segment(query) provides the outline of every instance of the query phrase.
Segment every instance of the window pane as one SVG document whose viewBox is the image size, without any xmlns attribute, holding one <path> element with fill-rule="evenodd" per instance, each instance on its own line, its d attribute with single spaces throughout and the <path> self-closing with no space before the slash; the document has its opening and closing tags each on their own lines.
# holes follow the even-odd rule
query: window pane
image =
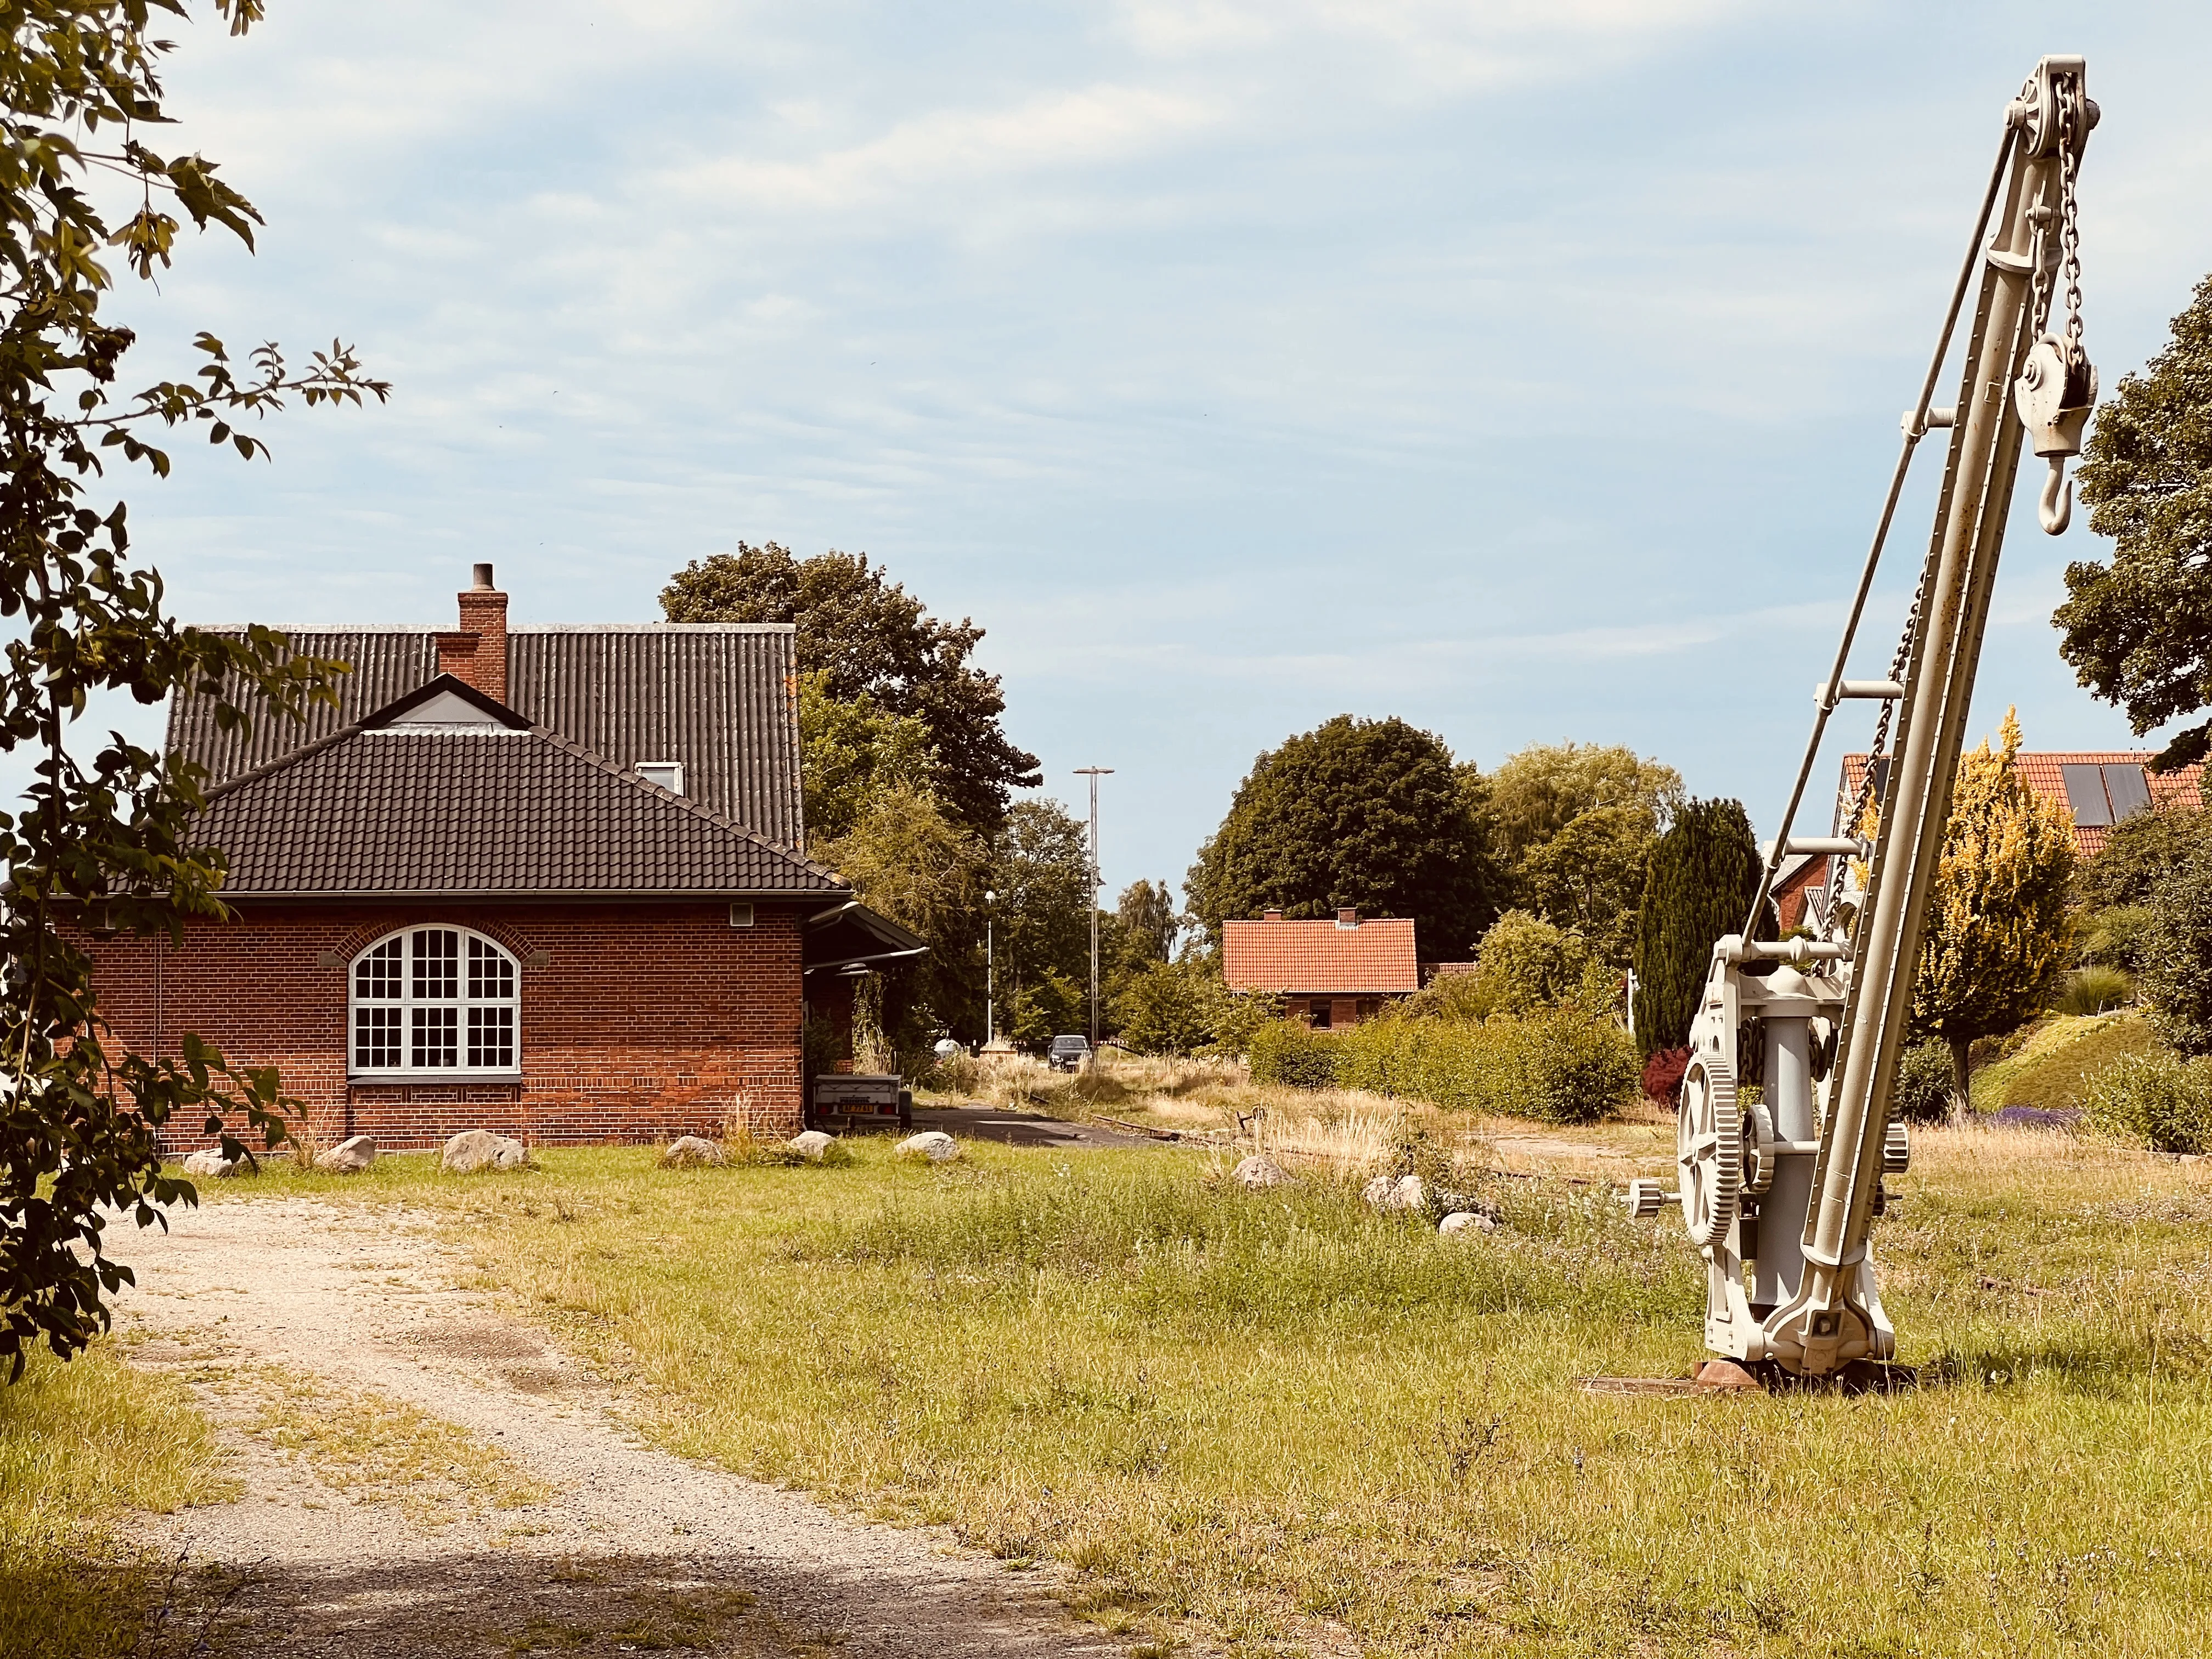
<svg viewBox="0 0 2212 1659">
<path fill-rule="evenodd" d="M 400 1039 L 402 1011 L 396 1007 L 362 1007 L 355 1012 L 355 1066 L 358 1069 L 396 1067 L 401 1064 Z"/>
<path fill-rule="evenodd" d="M 413 994 L 416 998 L 453 999 L 459 996 L 459 933 L 451 929 L 419 929 L 414 933 Z"/>
<path fill-rule="evenodd" d="M 417 1067 L 456 1067 L 459 1063 L 459 1010 L 454 1008 L 417 1008 L 411 1010 L 411 1065 Z"/>
<path fill-rule="evenodd" d="M 356 995 L 360 998 L 372 1000 L 397 1000 L 401 996 L 403 938 L 396 936 L 381 943 L 358 961 L 356 970 Z"/>
<path fill-rule="evenodd" d="M 514 1066 L 514 1010 L 506 1007 L 485 1007 L 468 1009 L 468 1065 L 472 1067 L 506 1068 Z"/>
<path fill-rule="evenodd" d="M 2113 822 L 2105 792 L 2102 768 L 2094 764 L 2062 764 L 2061 770 L 2075 824 L 2079 827 L 2096 827 L 2107 825 Z"/>
<path fill-rule="evenodd" d="M 469 996 L 471 1000 L 511 1000 L 514 995 L 514 963 L 489 942 L 472 937 L 469 940 Z"/>
<path fill-rule="evenodd" d="M 2108 764 L 2102 769 L 2104 782 L 2110 800 L 2113 823 L 2124 821 L 2136 812 L 2151 807 L 2151 800 L 2143 767 L 2134 764 Z"/>
</svg>

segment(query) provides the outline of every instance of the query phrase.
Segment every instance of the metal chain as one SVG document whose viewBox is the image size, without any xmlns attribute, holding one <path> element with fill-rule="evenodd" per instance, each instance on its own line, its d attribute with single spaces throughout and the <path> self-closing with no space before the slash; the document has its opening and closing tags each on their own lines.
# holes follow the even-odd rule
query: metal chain
<svg viewBox="0 0 2212 1659">
<path fill-rule="evenodd" d="M 2070 356 L 2080 356 L 2082 332 L 2080 247 L 2076 187 L 2078 164 L 2075 129 L 2078 94 L 2070 77 L 2059 84 L 2061 193 L 2061 240 L 2066 288 L 2066 333 Z"/>
</svg>

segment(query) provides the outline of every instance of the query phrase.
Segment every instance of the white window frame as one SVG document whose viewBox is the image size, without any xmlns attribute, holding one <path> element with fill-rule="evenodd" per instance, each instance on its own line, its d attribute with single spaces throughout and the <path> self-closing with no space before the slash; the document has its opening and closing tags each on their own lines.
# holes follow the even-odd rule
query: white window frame
<svg viewBox="0 0 2212 1659">
<path fill-rule="evenodd" d="M 642 779 L 680 797 L 685 796 L 685 769 L 683 763 L 677 761 L 642 761 L 635 763 L 634 769 Z M 654 773 L 672 774 L 672 780 L 649 775 Z"/>
<path fill-rule="evenodd" d="M 347 1072 L 353 1080 L 520 1077 L 520 964 L 514 954 L 489 936 L 458 925 L 432 922 L 415 925 L 384 934 L 358 952 L 348 966 Z M 453 938 L 453 972 L 441 973 L 445 935 Z M 484 1061 L 485 1052 L 506 1055 L 506 1064 Z M 422 1057 L 450 1051 L 451 1062 Z"/>
</svg>

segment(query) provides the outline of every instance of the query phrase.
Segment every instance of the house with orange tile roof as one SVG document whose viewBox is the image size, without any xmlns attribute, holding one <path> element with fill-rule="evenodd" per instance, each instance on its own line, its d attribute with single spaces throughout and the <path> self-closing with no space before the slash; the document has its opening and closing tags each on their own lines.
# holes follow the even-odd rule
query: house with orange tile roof
<svg viewBox="0 0 2212 1659">
<path fill-rule="evenodd" d="M 1331 919 L 1286 920 L 1280 910 L 1269 910 L 1258 920 L 1226 920 L 1223 925 L 1223 972 L 1229 988 L 1283 996 L 1289 1015 L 1317 1030 L 1344 1029 L 1378 1013 L 1387 1001 L 1412 994 L 1421 984 L 1413 921 L 1409 918 L 1361 918 L 1356 907 L 1344 907 Z"/>
<path fill-rule="evenodd" d="M 2077 854 L 2087 860 L 2102 850 L 2114 825 L 2141 811 L 2196 807 L 2203 800 L 2201 762 L 2160 775 L 2148 772 L 2147 765 L 2157 750 L 2118 751 L 2023 751 L 2015 756 L 2015 771 L 2039 799 L 2065 806 L 2072 816 Z M 1830 834 L 1848 834 L 1846 823 L 1867 774 L 1868 756 L 1850 753 L 1842 758 Z M 1830 883 L 1832 859 L 1808 859 L 1790 884 L 1797 896 L 1796 915 L 1802 921 L 1808 904 L 1820 908 Z M 1875 767 L 1876 795 L 1887 787 L 1888 760 L 1886 757 Z M 1783 883 L 1777 882 L 1778 904 L 1784 898 Z M 1783 927 L 1793 925 L 1785 908 Z"/>
</svg>

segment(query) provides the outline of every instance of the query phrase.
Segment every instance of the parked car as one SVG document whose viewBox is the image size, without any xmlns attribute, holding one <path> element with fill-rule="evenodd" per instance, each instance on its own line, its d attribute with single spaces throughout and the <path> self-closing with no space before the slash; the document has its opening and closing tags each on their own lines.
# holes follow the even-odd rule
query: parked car
<svg viewBox="0 0 2212 1659">
<path fill-rule="evenodd" d="M 1079 1071 L 1084 1068 L 1091 1057 L 1091 1046 L 1085 1036 L 1077 1035 L 1055 1035 L 1048 1051 L 1047 1059 L 1049 1068 L 1055 1071 Z"/>
</svg>

